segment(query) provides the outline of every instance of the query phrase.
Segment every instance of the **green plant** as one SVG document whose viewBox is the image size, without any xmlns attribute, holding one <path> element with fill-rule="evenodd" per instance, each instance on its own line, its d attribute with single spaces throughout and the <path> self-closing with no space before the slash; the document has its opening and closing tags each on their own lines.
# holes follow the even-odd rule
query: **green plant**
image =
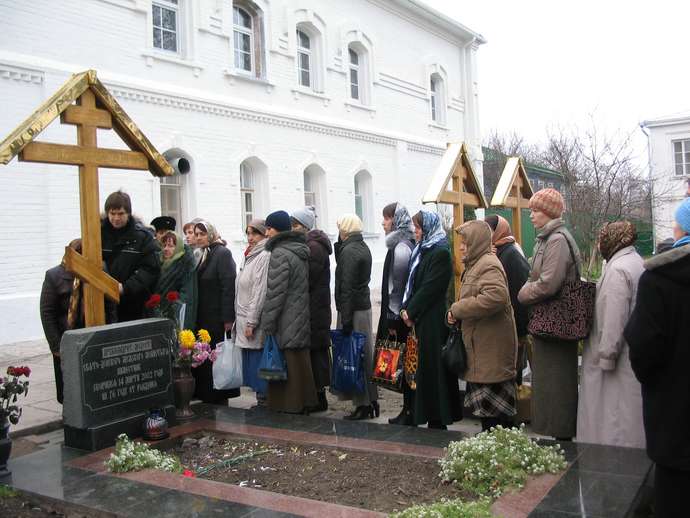
<svg viewBox="0 0 690 518">
<path fill-rule="evenodd" d="M 442 469 L 440 475 L 443 480 L 453 482 L 460 488 L 482 497 L 497 498 L 509 488 L 522 488 L 528 475 L 536 475 L 548 472 L 555 473 L 564 469 L 568 465 L 559 446 L 541 446 L 524 434 L 524 424 L 520 429 L 512 428 L 506 429 L 500 426 L 459 442 L 451 442 L 447 448 L 445 457 L 439 460 Z"/>
<path fill-rule="evenodd" d="M 12 488 L 8 486 L 1 484 L 0 485 L 0 499 L 13 498 L 17 496 L 18 492 Z"/>
<path fill-rule="evenodd" d="M 138 471 L 143 469 L 150 468 L 171 472 L 182 472 L 182 468 L 178 458 L 176 457 L 151 448 L 146 444 L 130 440 L 125 434 L 119 435 L 115 446 L 115 450 L 105 462 L 107 469 L 111 472 L 121 472 Z"/>
<path fill-rule="evenodd" d="M 391 514 L 390 518 L 495 518 L 491 511 L 491 501 L 488 499 L 484 499 L 473 502 L 464 502 L 459 499 L 449 500 L 443 499 L 442 501 L 429 504 L 412 506 L 400 512 Z"/>
</svg>

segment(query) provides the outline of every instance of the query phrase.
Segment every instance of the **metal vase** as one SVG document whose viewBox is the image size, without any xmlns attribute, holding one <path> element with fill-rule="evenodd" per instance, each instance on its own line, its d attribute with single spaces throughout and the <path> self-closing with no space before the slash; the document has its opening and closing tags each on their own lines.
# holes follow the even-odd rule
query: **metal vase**
<svg viewBox="0 0 690 518">
<path fill-rule="evenodd" d="M 178 367 L 174 368 L 173 384 L 176 410 L 175 417 L 179 420 L 192 419 L 195 415 L 192 410 L 190 404 L 195 388 L 195 380 L 192 375 L 190 366 Z"/>
</svg>

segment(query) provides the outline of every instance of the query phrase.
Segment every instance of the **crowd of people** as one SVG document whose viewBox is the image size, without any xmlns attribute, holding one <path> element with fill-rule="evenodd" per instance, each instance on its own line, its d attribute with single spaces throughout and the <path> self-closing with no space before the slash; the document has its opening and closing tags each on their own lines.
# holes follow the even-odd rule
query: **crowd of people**
<svg viewBox="0 0 690 518">
<path fill-rule="evenodd" d="M 535 250 L 524 252 L 514 238 L 507 220 L 494 214 L 462 225 L 449 234 L 435 212 L 422 210 L 413 215 L 399 202 L 384 206 L 382 215 L 386 252 L 381 283 L 381 314 L 374 334 L 370 288 L 372 256 L 364 239 L 362 220 L 352 213 L 337 220 L 338 236 L 334 245 L 317 224 L 313 206 L 291 212 L 277 211 L 246 225 L 247 247 L 238 265 L 212 222 L 198 218 L 182 226 L 183 237 L 175 232 L 176 222 L 167 216 L 154 219 L 155 234 L 133 216 L 129 195 L 118 190 L 107 198 L 101 227 L 104 269 L 119 282 L 120 303 L 106 305 L 108 322 L 135 320 L 146 316 L 144 304 L 150 294 L 176 290 L 185 306 L 182 327 L 210 332 L 212 347 L 231 334 L 242 351 L 244 384 L 256 393 L 257 405 L 288 413 L 322 412 L 328 408 L 326 389 L 330 386 L 331 256 L 335 259 L 334 295 L 338 329 L 346 336 L 356 332 L 364 334 L 364 391 L 336 395 L 353 403 L 346 419 L 361 420 L 380 415 L 377 386 L 371 382 L 375 341 L 392 337 L 402 343 L 413 332 L 419 343 L 417 371 L 414 386 L 403 379 L 403 409 L 389 423 L 442 429 L 462 418 L 463 406 L 481 421 L 482 430 L 515 425 L 518 386 L 528 359 L 532 383 L 531 426 L 534 433 L 555 438 L 630 447 L 647 447 L 651 458 L 657 462 L 657 482 L 670 506 L 676 505 L 668 492 L 690 487 L 690 417 L 690 390 L 684 366 L 690 363 L 690 350 L 683 326 L 690 318 L 686 289 L 690 281 L 690 197 L 677 209 L 672 247 L 645 262 L 635 249 L 636 229 L 629 221 L 613 221 L 602 227 L 596 244 L 605 264 L 597 285 L 593 324 L 582 351 L 581 375 L 578 363 L 578 340 L 545 338 L 528 334 L 529 308 L 557 296 L 568 282 L 581 279 L 581 259 L 578 245 L 563 222 L 564 201 L 558 190 L 542 189 L 529 199 L 530 219 L 537 231 Z M 63 399 L 58 345 L 63 331 L 83 326 L 78 280 L 62 264 L 46 272 L 41 298 L 41 318 L 55 362 L 58 401 Z M 446 369 L 440 351 L 454 325 L 460 329 L 467 357 L 464 400 L 457 377 Z M 265 336 L 274 335 L 287 363 L 288 380 L 268 382 L 257 375 Z M 197 397 L 207 403 L 224 404 L 240 390 L 214 390 L 210 363 L 194 369 Z M 453 277 L 450 240 L 459 239 L 464 265 L 460 292 L 449 306 L 446 296 Z M 78 251 L 81 243 L 77 239 L 68 245 Z"/>
</svg>

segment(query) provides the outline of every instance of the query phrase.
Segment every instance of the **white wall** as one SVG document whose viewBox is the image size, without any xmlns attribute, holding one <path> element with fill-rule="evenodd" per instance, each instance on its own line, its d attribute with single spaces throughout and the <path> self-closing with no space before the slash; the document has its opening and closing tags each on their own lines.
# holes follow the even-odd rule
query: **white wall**
<svg viewBox="0 0 690 518">
<path fill-rule="evenodd" d="M 655 236 L 657 242 L 672 236 L 672 225 L 676 208 L 683 201 L 687 188 L 687 175 L 681 176 L 675 175 L 673 141 L 678 140 L 690 139 L 690 119 L 671 121 L 656 121 L 648 124 L 650 135 L 650 145 L 652 173 L 655 195 L 658 199 L 654 208 Z"/>
<path fill-rule="evenodd" d="M 194 165 L 185 188 L 184 218 L 205 217 L 216 225 L 237 258 L 243 249 L 239 185 L 239 163 L 254 156 L 267 165 L 267 210 L 290 209 L 303 205 L 302 170 L 313 162 L 325 170 L 327 217 L 326 231 L 335 235 L 338 215 L 354 211 L 354 175 L 363 168 L 371 174 L 373 217 L 370 228 L 378 230 L 381 207 L 397 199 L 415 211 L 448 140 L 466 140 L 475 154 L 477 173 L 481 175 L 475 79 L 476 44 L 414 18 L 414 12 L 400 11 L 397 3 L 380 1 L 258 1 L 266 11 L 268 76 L 265 81 L 242 80 L 231 73 L 231 3 L 212 0 L 187 1 L 186 56 L 170 61 L 148 49 L 150 0 L 70 0 L 56 5 L 48 0 L 25 2 L 0 0 L 0 107 L 0 137 L 4 137 L 75 72 L 92 68 L 160 152 L 176 147 L 191 156 Z M 5 201 L 0 217 L 0 321 L 3 325 L 2 343 L 41 337 L 37 303 L 44 270 L 59 263 L 65 244 L 80 234 L 76 167 L 21 163 L 15 160 L 0 169 Z M 325 22 L 325 90 L 322 96 L 305 95 L 296 85 L 293 38 L 295 14 L 305 8 Z M 360 108 L 349 103 L 341 54 L 345 34 L 356 29 L 370 41 L 374 58 L 370 107 Z M 101 203 L 107 194 L 121 187 L 132 196 L 133 212 L 147 222 L 160 213 L 159 181 L 145 172 L 100 170 Z M 428 73 L 440 65 L 447 77 L 446 126 L 440 126 L 429 120 Z M 55 122 L 38 138 L 43 141 L 75 143 L 75 130 Z M 384 247 L 378 233 L 366 236 L 375 260 L 372 286 L 379 286 Z M 99 146 L 123 147 L 113 132 L 99 131 Z"/>
</svg>

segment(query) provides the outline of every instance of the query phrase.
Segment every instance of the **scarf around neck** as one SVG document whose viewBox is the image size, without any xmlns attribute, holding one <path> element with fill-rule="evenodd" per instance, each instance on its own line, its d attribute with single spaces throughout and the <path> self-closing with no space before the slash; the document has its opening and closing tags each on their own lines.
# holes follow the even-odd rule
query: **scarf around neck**
<svg viewBox="0 0 690 518">
<path fill-rule="evenodd" d="M 403 307 L 412 295 L 416 271 L 421 261 L 423 253 L 438 247 L 448 246 L 448 241 L 439 216 L 435 213 L 422 210 L 422 240 L 415 246 L 410 259 L 410 271 L 403 298 Z"/>
</svg>

